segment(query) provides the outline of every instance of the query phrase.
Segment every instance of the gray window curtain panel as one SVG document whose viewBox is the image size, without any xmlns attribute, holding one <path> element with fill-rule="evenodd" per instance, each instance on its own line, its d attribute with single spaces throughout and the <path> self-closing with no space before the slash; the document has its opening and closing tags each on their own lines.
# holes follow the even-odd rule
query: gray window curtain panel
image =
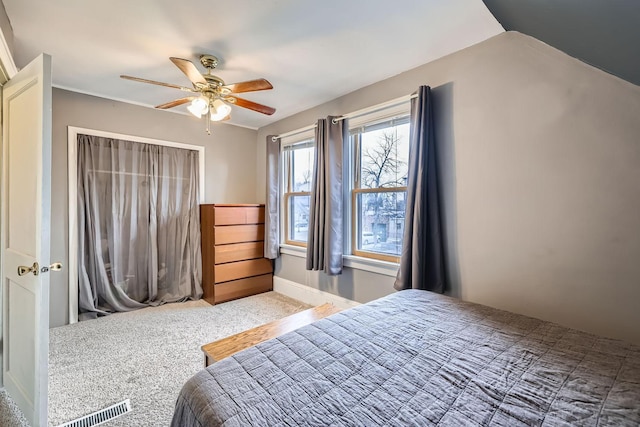
<svg viewBox="0 0 640 427">
<path fill-rule="evenodd" d="M 343 228 L 343 191 L 342 187 L 343 149 L 344 141 L 348 139 L 348 125 L 346 120 L 341 120 L 334 122 L 335 117 L 330 116 L 318 121 L 315 136 L 315 156 L 312 180 L 309 220 L 308 224 L 309 230 L 307 246 L 306 265 L 306 270 L 322 270 L 329 275 L 340 275 L 342 270 L 343 242 L 342 238 Z"/>
<path fill-rule="evenodd" d="M 438 169 L 433 114 L 433 104 L 431 90 L 428 86 L 421 86 L 418 91 L 418 96 L 411 101 L 411 119 L 410 142 L 404 236 L 400 266 L 394 286 L 397 290 L 416 288 L 442 293 L 446 290 L 446 274 L 444 262 L 444 248 L 438 180 Z"/>
<path fill-rule="evenodd" d="M 280 139 L 273 136 L 267 136 L 266 143 L 266 192 L 267 196 L 265 210 L 265 227 L 264 250 L 264 257 L 271 259 L 275 259 L 279 256 L 280 236 L 280 230 L 279 226 L 280 220 L 280 183 L 279 179 L 280 175 Z"/>
<path fill-rule="evenodd" d="M 194 151 L 86 135 L 78 135 L 78 225 L 79 299 L 80 319 L 84 320 L 114 312 L 129 311 L 152 305 L 200 298 L 202 294 L 199 207 L 199 180 L 198 153 Z"/>
</svg>

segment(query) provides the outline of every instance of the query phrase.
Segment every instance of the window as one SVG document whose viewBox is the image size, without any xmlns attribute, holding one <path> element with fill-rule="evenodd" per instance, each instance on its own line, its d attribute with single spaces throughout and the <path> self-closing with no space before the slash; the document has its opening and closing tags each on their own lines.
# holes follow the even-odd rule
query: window
<svg viewBox="0 0 640 427">
<path fill-rule="evenodd" d="M 399 262 L 404 231 L 404 220 L 409 147 L 409 119 L 407 115 L 373 123 L 366 123 L 358 127 L 352 127 L 350 140 L 352 160 L 351 213 L 352 254 L 394 262 Z"/>
<path fill-rule="evenodd" d="M 311 182 L 314 159 L 313 140 L 308 140 L 283 147 L 284 195 L 284 230 L 286 243 L 301 246 L 306 246 L 308 229 Z"/>
<path fill-rule="evenodd" d="M 344 147 L 343 168 L 344 245 L 345 265 L 377 272 L 384 270 L 383 275 L 389 266 L 375 263 L 373 259 L 397 263 L 402 250 L 408 169 L 410 120 L 409 116 L 410 102 L 401 102 L 349 118 L 350 136 Z M 286 136 L 281 141 L 282 200 L 281 211 L 282 242 L 286 245 L 307 247 L 310 201 L 315 145 L 313 128 L 309 127 Z M 286 247 L 290 255 L 303 256 L 303 249 Z"/>
</svg>

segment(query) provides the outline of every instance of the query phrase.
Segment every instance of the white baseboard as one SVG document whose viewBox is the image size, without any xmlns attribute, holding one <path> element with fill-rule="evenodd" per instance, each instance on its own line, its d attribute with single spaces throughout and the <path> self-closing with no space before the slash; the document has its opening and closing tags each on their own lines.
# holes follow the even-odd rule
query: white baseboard
<svg viewBox="0 0 640 427">
<path fill-rule="evenodd" d="M 316 306 L 326 303 L 330 303 L 339 308 L 346 309 L 360 305 L 360 303 L 323 291 L 300 284 L 289 280 L 274 276 L 273 279 L 273 290 L 286 296 L 308 304 Z"/>
</svg>

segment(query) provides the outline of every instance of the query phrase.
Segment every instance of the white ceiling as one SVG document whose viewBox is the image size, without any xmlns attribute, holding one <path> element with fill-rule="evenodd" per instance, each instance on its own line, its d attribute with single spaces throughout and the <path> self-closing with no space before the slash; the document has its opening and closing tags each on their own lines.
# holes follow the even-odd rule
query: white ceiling
<svg viewBox="0 0 640 427">
<path fill-rule="evenodd" d="M 230 123 L 251 128 L 258 128 L 484 40 L 504 30 L 480 0 L 191 0 L 116 0 L 98 1 L 76 0 L 2 0 L 14 32 L 14 58 L 17 66 L 22 67 L 43 51 L 53 56 L 53 86 L 151 107 L 185 95 L 178 90 L 123 80 L 118 75 L 124 74 L 186 86 L 190 85 L 188 80 L 167 58 L 175 56 L 197 61 L 200 53 L 214 54 L 222 59 L 216 74 L 229 83 L 264 77 L 273 84 L 275 90 L 243 94 L 244 98 L 274 107 L 278 111 L 271 117 L 235 107 Z M 174 108 L 185 113 L 185 106 Z"/>
</svg>

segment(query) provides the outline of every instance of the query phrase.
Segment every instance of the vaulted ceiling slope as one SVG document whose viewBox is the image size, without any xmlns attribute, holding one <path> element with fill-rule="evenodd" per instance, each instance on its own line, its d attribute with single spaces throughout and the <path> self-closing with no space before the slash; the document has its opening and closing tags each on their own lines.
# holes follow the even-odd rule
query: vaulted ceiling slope
<svg viewBox="0 0 640 427">
<path fill-rule="evenodd" d="M 640 1 L 634 0 L 483 0 L 487 7 L 507 31 L 517 31 L 536 38 L 583 61 L 640 86 Z"/>
<path fill-rule="evenodd" d="M 116 0 L 99 2 L 82 0 L 2 0 L 13 29 L 15 58 L 18 67 L 22 67 L 42 51 L 53 56 L 53 84 L 60 88 L 153 107 L 185 95 L 175 89 L 122 80 L 118 75 L 125 74 L 189 87 L 188 79 L 168 60 L 172 56 L 186 58 L 198 64 L 199 53 L 214 54 L 222 60 L 215 74 L 228 83 L 266 77 L 273 85 L 273 90 L 246 94 L 244 98 L 274 107 L 278 110 L 272 117 L 235 107 L 230 123 L 253 128 L 258 128 L 487 39 L 504 31 L 480 0 L 377 0 L 357 1 L 329 0 L 182 0 Z M 185 106 L 175 108 L 185 113 Z"/>
</svg>

